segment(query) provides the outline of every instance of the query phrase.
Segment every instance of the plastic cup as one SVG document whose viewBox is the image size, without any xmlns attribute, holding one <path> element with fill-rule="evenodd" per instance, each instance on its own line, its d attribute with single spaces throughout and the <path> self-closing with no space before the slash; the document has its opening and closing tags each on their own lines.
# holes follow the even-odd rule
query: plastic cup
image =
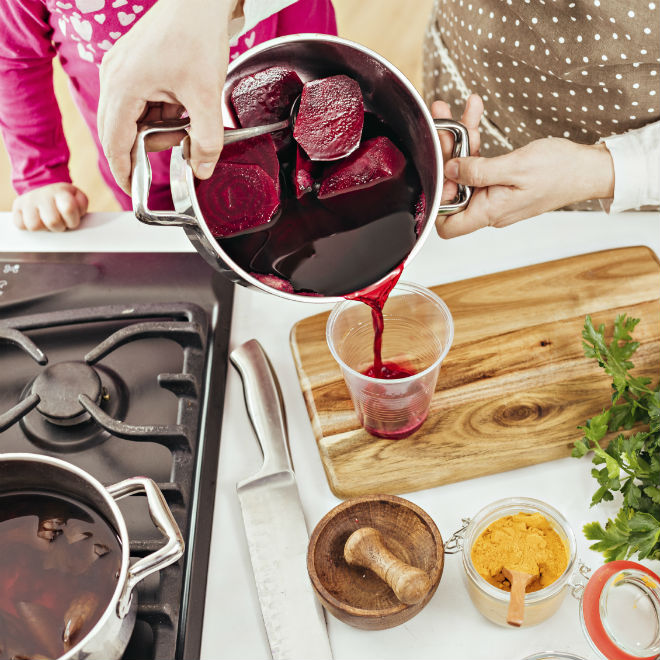
<svg viewBox="0 0 660 660">
<path fill-rule="evenodd" d="M 430 290 L 416 284 L 400 282 L 393 290 L 383 309 L 384 325 L 382 352 L 383 363 L 392 363 L 413 373 L 410 377 L 395 379 L 374 378 L 363 374 L 374 364 L 372 309 L 362 302 L 347 300 L 336 304 L 329 317 L 326 328 L 326 337 L 331 353 L 340 366 L 360 423 L 371 434 L 378 437 L 393 439 L 405 438 L 418 430 L 427 418 L 441 364 L 453 340 L 453 320 L 447 305 Z"/>
</svg>

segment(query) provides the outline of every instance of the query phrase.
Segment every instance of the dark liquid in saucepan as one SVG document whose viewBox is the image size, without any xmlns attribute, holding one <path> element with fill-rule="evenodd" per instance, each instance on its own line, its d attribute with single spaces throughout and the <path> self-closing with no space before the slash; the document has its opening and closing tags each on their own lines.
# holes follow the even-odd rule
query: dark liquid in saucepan
<svg viewBox="0 0 660 660">
<path fill-rule="evenodd" d="M 381 135 L 387 136 L 406 156 L 407 163 L 402 177 L 374 186 L 365 193 L 348 193 L 329 200 L 318 200 L 314 190 L 297 200 L 292 183 L 296 154 L 294 143 L 280 152 L 281 211 L 274 224 L 250 234 L 219 240 L 220 245 L 233 260 L 246 271 L 277 276 L 289 281 L 297 292 L 309 292 L 330 296 L 343 295 L 358 291 L 388 274 L 405 260 L 416 240 L 415 206 L 420 198 L 421 186 L 415 166 L 398 139 L 387 126 L 373 114 L 366 112 L 362 141 Z"/>
<path fill-rule="evenodd" d="M 121 563 L 121 548 L 119 540 L 109 523 L 91 508 L 63 497 L 41 492 L 20 492 L 0 496 L 0 659 L 21 658 L 57 658 L 77 644 L 92 628 L 106 608 L 116 587 Z"/>
</svg>

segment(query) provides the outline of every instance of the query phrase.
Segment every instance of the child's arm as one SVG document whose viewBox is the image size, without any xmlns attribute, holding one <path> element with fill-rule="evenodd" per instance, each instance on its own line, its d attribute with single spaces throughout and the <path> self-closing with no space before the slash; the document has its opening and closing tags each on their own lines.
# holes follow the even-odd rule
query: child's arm
<svg viewBox="0 0 660 660">
<path fill-rule="evenodd" d="M 47 22 L 48 13 L 43 0 L 0 0 L 0 128 L 12 165 L 12 183 L 19 196 L 14 205 L 14 217 L 19 226 L 30 229 L 76 227 L 85 209 L 79 203 L 82 199 L 72 185 L 68 170 L 69 151 L 64 137 L 60 113 L 54 93 L 52 75 L 52 59 L 55 53 L 50 37 L 50 27 Z M 62 213 L 56 209 L 70 205 L 72 199 L 74 203 L 73 213 Z"/>
</svg>

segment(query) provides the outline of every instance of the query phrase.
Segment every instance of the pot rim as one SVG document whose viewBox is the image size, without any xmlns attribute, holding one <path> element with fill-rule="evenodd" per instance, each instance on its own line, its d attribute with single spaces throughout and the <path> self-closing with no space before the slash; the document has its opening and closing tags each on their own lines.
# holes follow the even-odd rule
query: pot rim
<svg viewBox="0 0 660 660">
<path fill-rule="evenodd" d="M 284 44 L 304 42 L 330 43 L 350 48 L 368 56 L 390 71 L 404 87 L 419 108 L 432 138 L 438 182 L 432 206 L 426 210 L 428 215 L 426 225 L 403 262 L 406 265 L 413 259 L 435 227 L 434 219 L 437 215 L 441 200 L 442 181 L 444 183 L 443 157 L 437 130 L 432 117 L 421 96 L 408 79 L 390 61 L 364 45 L 336 36 L 313 33 L 301 33 L 275 38 L 253 47 L 232 61 L 228 68 L 228 75 L 256 55 L 262 52 Z M 194 214 L 195 227 L 192 231 L 200 231 L 216 253 L 222 256 L 223 261 L 244 280 L 253 286 L 265 292 L 291 301 L 321 304 L 336 303 L 345 300 L 344 296 L 319 296 L 284 292 L 264 284 L 244 270 L 226 254 L 210 231 L 204 219 L 196 197 L 193 172 L 186 159 L 185 164 L 186 187 Z M 389 276 L 389 271 L 385 276 L 363 288 L 373 288 L 385 282 Z"/>
<path fill-rule="evenodd" d="M 121 543 L 121 565 L 116 587 L 101 616 L 93 627 L 79 642 L 63 655 L 59 656 L 58 660 L 68 660 L 76 656 L 85 645 L 86 641 L 98 634 L 110 618 L 117 617 L 117 605 L 127 580 L 130 559 L 129 550 L 129 537 L 124 518 L 116 502 L 108 492 L 103 484 L 85 470 L 63 460 L 45 455 L 44 454 L 18 453 L 8 453 L 0 455 L 0 463 L 26 461 L 40 463 L 45 463 L 61 470 L 74 474 L 85 481 L 95 489 L 107 504 L 115 519 L 114 521 L 108 521 L 118 535 Z"/>
</svg>

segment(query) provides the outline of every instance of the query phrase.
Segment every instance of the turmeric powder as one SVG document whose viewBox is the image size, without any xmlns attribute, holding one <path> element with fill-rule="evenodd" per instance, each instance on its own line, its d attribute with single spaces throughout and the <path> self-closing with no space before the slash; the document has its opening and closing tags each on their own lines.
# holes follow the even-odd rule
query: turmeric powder
<svg viewBox="0 0 660 660">
<path fill-rule="evenodd" d="M 471 554 L 473 564 L 478 573 L 491 584 L 506 591 L 510 591 L 510 584 L 502 572 L 503 567 L 531 574 L 535 577 L 526 588 L 526 592 L 537 591 L 551 584 L 561 576 L 568 564 L 568 553 L 564 543 L 547 519 L 539 513 L 520 513 L 503 517 L 490 524 L 473 544 Z"/>
</svg>

